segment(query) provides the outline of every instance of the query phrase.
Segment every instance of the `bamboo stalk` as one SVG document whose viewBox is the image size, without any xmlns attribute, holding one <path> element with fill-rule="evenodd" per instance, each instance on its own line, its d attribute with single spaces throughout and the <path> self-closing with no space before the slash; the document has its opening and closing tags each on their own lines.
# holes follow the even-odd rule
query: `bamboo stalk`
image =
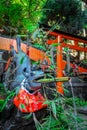
<svg viewBox="0 0 87 130">
<path fill-rule="evenodd" d="M 69 77 L 61 77 L 57 78 L 50 78 L 40 79 L 35 82 L 45 83 L 56 82 L 65 82 L 69 80 Z"/>
</svg>

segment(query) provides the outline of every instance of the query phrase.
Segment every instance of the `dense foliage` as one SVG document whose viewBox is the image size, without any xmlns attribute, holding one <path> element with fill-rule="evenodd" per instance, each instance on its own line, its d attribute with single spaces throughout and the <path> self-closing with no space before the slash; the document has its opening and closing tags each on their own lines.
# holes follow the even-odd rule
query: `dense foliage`
<svg viewBox="0 0 87 130">
<path fill-rule="evenodd" d="M 0 3 L 0 29 L 1 29 L 0 32 L 4 32 L 5 34 L 12 35 L 20 33 L 26 33 L 28 31 L 32 32 L 37 26 L 37 23 L 41 15 L 41 8 L 43 4 L 46 1 L 44 0 L 43 1 L 37 0 L 31 0 L 33 1 L 29 0 L 1 0 Z"/>
<path fill-rule="evenodd" d="M 83 31 L 83 29 L 86 29 L 87 27 L 87 15 L 86 5 L 80 0 L 41 0 L 19 0 L 1 0 L 0 3 L 0 32 L 2 32 L 9 35 L 9 34 L 12 35 L 20 33 L 27 33 L 28 31 L 32 32 L 34 30 L 38 27 L 38 21 L 40 21 L 42 23 L 47 24 L 53 26 L 57 29 L 63 30 L 63 31 L 71 33 L 75 33 L 81 35 L 82 35 Z"/>
<path fill-rule="evenodd" d="M 47 24 L 51 26 L 55 26 L 56 30 L 57 28 L 66 32 L 73 33 L 73 34 L 77 34 L 81 35 L 81 34 L 83 30 L 86 26 L 87 18 L 87 14 L 86 16 L 87 11 L 84 5 L 86 5 L 80 0 L 48 0 L 43 8 L 43 17 L 42 15 L 41 23 L 43 23 Z"/>
</svg>

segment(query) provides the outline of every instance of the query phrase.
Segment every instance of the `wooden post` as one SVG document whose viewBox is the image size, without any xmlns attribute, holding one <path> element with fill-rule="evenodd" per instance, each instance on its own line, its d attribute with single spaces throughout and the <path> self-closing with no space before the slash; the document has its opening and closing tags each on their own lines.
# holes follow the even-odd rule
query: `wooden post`
<svg viewBox="0 0 87 130">
<path fill-rule="evenodd" d="M 57 77 L 63 77 L 62 68 L 62 51 L 61 40 L 62 40 L 60 35 L 58 35 L 58 41 L 57 54 Z M 62 86 L 62 82 L 57 82 L 57 91 L 62 94 L 64 94 L 64 91 Z"/>
</svg>

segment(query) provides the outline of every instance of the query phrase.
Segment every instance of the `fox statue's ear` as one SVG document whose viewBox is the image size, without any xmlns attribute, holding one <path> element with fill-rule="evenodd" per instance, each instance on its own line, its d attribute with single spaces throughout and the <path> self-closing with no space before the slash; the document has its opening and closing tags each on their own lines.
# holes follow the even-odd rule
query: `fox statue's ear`
<svg viewBox="0 0 87 130">
<path fill-rule="evenodd" d="M 16 52 L 14 48 L 14 46 L 10 45 L 10 54 L 11 58 L 13 56 L 15 56 Z"/>
<path fill-rule="evenodd" d="M 17 48 L 18 53 L 21 49 L 21 40 L 20 36 L 18 36 L 16 37 L 17 47 Z"/>
</svg>

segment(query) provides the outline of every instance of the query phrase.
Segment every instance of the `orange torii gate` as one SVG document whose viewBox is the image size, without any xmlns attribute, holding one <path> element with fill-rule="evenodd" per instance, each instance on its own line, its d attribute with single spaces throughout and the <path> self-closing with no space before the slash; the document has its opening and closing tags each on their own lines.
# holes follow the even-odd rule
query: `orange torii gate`
<svg viewBox="0 0 87 130">
<path fill-rule="evenodd" d="M 65 66 L 66 63 L 63 61 L 62 54 L 62 48 L 67 47 L 67 48 L 79 51 L 87 52 L 87 48 L 82 48 L 84 47 L 79 46 L 79 42 L 86 44 L 87 44 L 87 39 L 82 37 L 77 36 L 65 33 L 61 31 L 57 31 L 59 30 L 55 31 L 54 29 L 54 32 L 50 31 L 49 33 L 50 34 L 48 35 L 55 36 L 55 40 L 47 40 L 47 42 L 49 45 L 53 44 L 58 43 L 57 50 L 57 62 L 56 60 L 57 64 L 57 77 L 63 77 L 63 70 Z M 58 91 L 61 93 L 63 93 L 62 83 L 60 82 L 57 83 L 58 87 Z M 73 40 L 74 44 L 72 45 L 68 43 L 66 43 L 65 44 L 64 39 L 69 40 Z M 83 67 L 79 67 L 79 71 L 82 72 L 87 72 L 87 69 L 81 68 Z"/>
</svg>

